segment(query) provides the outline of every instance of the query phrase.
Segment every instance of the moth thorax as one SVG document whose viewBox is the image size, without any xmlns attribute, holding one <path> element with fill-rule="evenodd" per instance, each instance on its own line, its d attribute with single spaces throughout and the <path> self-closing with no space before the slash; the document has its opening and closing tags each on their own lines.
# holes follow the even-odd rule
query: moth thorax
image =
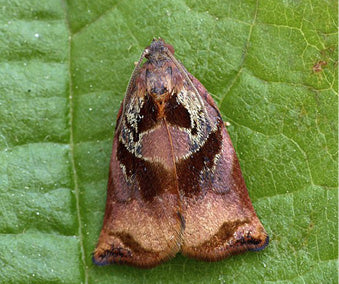
<svg viewBox="0 0 339 284">
<path fill-rule="evenodd" d="M 170 94 L 172 91 L 172 81 L 171 74 L 167 71 L 168 72 L 161 70 L 146 70 L 147 90 L 148 94 L 149 94 L 153 97 L 154 101 L 159 102 L 167 99 Z"/>
</svg>

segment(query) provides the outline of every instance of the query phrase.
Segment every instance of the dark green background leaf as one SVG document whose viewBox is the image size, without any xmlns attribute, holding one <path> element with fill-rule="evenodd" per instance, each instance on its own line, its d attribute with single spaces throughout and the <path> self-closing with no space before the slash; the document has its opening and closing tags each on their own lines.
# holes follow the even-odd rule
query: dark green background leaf
<svg viewBox="0 0 339 284">
<path fill-rule="evenodd" d="M 80 1 L 0 0 L 0 274 L 0 283 L 276 283 L 337 283 L 337 228 L 337 152 L 338 148 L 337 43 L 337 1 L 220 1 L 215 0 L 205 1 L 114 1 L 110 0 Z M 120 266 L 96 267 L 91 262 L 91 255 L 99 235 L 105 206 L 107 175 L 116 115 L 135 61 L 154 36 L 160 36 L 176 48 L 176 57 L 202 82 L 215 98 L 226 121 L 232 123 L 228 129 L 237 152 L 255 209 L 271 237 L 271 244 L 262 252 L 239 255 L 217 263 L 199 262 L 180 256 L 152 270 L 142 270 Z M 320 61 L 326 62 L 319 71 L 315 67 Z"/>
</svg>

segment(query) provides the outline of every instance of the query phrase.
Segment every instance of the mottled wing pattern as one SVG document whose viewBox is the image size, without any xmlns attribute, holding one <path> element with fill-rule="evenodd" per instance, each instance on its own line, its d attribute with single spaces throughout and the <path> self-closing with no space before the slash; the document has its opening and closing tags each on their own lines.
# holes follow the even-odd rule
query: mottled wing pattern
<svg viewBox="0 0 339 284">
<path fill-rule="evenodd" d="M 183 197 L 183 216 L 186 223 L 181 250 L 183 254 L 198 259 L 213 261 L 219 260 L 233 254 L 240 253 L 247 250 L 261 250 L 268 244 L 268 236 L 258 218 L 251 203 L 240 168 L 238 160 L 229 136 L 222 120 L 218 109 L 210 95 L 198 80 L 190 76 L 193 83 L 203 99 L 209 116 L 209 120 L 212 124 L 211 130 L 202 146 L 189 157 L 177 157 L 177 172 L 187 172 L 177 178 L 180 190 Z M 184 171 L 185 168 L 194 170 Z"/>
<path fill-rule="evenodd" d="M 104 221 L 98 244 L 93 256 L 93 261 L 97 264 L 120 263 L 143 267 L 152 267 L 170 258 L 180 251 L 185 255 L 202 260 L 213 261 L 248 250 L 261 250 L 268 244 L 268 236 L 258 218 L 250 201 L 236 154 L 216 104 L 201 83 L 191 75 L 186 70 L 173 56 L 174 49 L 159 39 L 146 48 L 133 73 L 124 101 L 119 112 L 110 165 L 107 200 Z M 148 60 L 140 67 L 145 56 Z"/>
<path fill-rule="evenodd" d="M 133 94 L 130 101 L 126 101 L 124 114 L 117 120 L 120 122 L 114 138 L 112 156 L 110 164 L 108 192 L 103 228 L 100 235 L 98 245 L 94 253 L 93 259 L 96 264 L 118 263 L 144 267 L 152 267 L 174 256 L 180 249 L 182 225 L 180 205 L 173 161 L 168 158 L 170 153 L 159 149 L 171 149 L 166 128 L 162 121 L 157 121 L 152 115 L 150 102 Z M 148 141 L 160 141 L 155 145 L 150 145 Z"/>
</svg>

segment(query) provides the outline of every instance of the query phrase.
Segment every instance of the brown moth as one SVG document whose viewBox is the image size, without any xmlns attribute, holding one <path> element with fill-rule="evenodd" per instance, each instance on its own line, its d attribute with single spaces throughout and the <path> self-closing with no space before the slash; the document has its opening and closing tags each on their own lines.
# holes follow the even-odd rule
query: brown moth
<svg viewBox="0 0 339 284">
<path fill-rule="evenodd" d="M 118 115 L 109 172 L 106 207 L 103 225 L 97 246 L 93 255 L 93 262 L 98 265 L 116 263 L 148 268 L 153 267 L 173 257 L 179 252 L 189 257 L 207 261 L 216 261 L 249 250 L 258 251 L 267 246 L 269 238 L 258 218 L 251 203 L 235 152 L 217 106 L 210 95 L 201 83 L 187 71 L 183 65 L 174 57 L 174 48 L 160 39 L 155 39 L 144 51 L 132 75 Z M 146 57 L 146 62 L 141 64 Z"/>
</svg>

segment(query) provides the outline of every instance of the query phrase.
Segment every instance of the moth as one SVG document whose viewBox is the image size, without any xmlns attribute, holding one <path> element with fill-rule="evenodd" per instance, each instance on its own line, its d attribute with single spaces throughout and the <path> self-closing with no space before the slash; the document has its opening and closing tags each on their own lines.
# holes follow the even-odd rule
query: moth
<svg viewBox="0 0 339 284">
<path fill-rule="evenodd" d="M 155 39 L 143 52 L 130 79 L 125 96 L 118 113 L 109 172 L 106 207 L 103 224 L 98 243 L 93 254 L 93 262 L 98 265 L 114 263 L 148 268 L 153 267 L 173 257 L 179 252 L 188 257 L 208 261 L 216 261 L 248 250 L 259 251 L 268 245 L 269 237 L 255 212 L 249 197 L 236 154 L 218 108 L 211 96 L 200 82 L 186 70 L 184 66 L 174 57 L 174 48 L 160 39 Z"/>
</svg>

